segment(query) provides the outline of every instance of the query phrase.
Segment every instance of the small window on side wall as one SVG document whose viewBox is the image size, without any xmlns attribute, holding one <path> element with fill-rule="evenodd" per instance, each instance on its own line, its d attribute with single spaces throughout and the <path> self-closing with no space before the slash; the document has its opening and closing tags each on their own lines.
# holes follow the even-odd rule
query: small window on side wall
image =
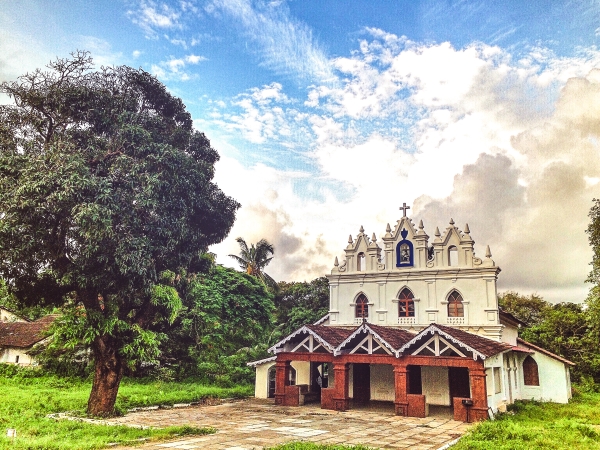
<svg viewBox="0 0 600 450">
<path fill-rule="evenodd" d="M 494 394 L 498 394 L 502 392 L 501 368 L 497 367 L 493 367 L 494 383 Z"/>
<path fill-rule="evenodd" d="M 454 290 L 449 294 L 448 299 L 448 317 L 464 317 L 464 311 L 463 298 L 458 292 Z"/>
<path fill-rule="evenodd" d="M 524 384 L 528 386 L 539 386 L 539 377 L 538 366 L 535 360 L 531 356 L 527 356 L 523 363 Z"/>
</svg>

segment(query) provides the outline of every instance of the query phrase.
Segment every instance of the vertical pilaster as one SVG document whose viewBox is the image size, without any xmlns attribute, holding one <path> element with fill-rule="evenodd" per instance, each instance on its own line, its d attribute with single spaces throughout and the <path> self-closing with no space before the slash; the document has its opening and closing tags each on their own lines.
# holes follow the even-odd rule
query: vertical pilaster
<svg viewBox="0 0 600 450">
<path fill-rule="evenodd" d="M 334 410 L 343 411 L 349 409 L 349 364 L 342 362 L 335 362 L 333 367 L 335 383 L 333 401 L 334 399 Z"/>
<path fill-rule="evenodd" d="M 404 416 L 408 416 L 408 394 L 409 378 L 408 370 L 406 365 L 394 366 L 395 384 L 395 409 L 396 415 Z"/>
<path fill-rule="evenodd" d="M 487 390 L 486 387 L 486 373 L 483 367 L 476 369 L 469 369 L 470 382 L 471 388 L 471 397 L 473 401 L 473 404 L 469 412 L 469 422 L 484 420 L 488 418 Z"/>
<path fill-rule="evenodd" d="M 284 360 L 277 360 L 276 363 L 275 403 L 277 405 L 285 405 L 285 387 L 288 383 L 289 377 L 289 373 L 291 362 Z"/>
</svg>

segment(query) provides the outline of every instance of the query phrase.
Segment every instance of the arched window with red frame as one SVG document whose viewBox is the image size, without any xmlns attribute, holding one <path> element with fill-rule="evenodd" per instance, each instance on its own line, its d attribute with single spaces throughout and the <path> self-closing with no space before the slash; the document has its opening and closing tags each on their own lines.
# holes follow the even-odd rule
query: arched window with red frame
<svg viewBox="0 0 600 450">
<path fill-rule="evenodd" d="M 360 318 L 367 319 L 368 317 L 368 301 L 367 297 L 363 294 L 360 294 L 356 300 L 355 305 L 355 316 L 356 318 Z"/>
<path fill-rule="evenodd" d="M 414 296 L 412 292 L 408 288 L 404 288 L 400 293 L 398 299 L 399 317 L 415 317 L 415 311 Z"/>
<path fill-rule="evenodd" d="M 464 310 L 463 299 L 461 295 L 455 290 L 449 294 L 448 299 L 448 317 L 464 317 Z"/>
</svg>

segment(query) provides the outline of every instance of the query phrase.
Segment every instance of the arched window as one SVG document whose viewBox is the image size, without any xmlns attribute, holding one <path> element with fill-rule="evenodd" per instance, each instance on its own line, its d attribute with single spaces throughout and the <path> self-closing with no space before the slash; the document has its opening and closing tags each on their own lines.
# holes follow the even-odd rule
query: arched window
<svg viewBox="0 0 600 450">
<path fill-rule="evenodd" d="M 456 247 L 455 246 L 451 246 L 448 250 L 448 257 L 449 265 L 452 266 L 458 266 L 458 251 Z"/>
<path fill-rule="evenodd" d="M 365 271 L 366 269 L 365 258 L 365 254 L 361 252 L 361 253 L 358 254 L 357 259 L 357 271 Z"/>
<path fill-rule="evenodd" d="M 367 297 L 363 294 L 360 294 L 356 300 L 355 305 L 355 317 L 358 318 L 368 318 L 368 301 Z"/>
<path fill-rule="evenodd" d="M 464 317 L 464 311 L 463 298 L 458 292 L 454 290 L 449 294 L 448 299 L 448 317 Z"/>
<path fill-rule="evenodd" d="M 539 379 L 538 366 L 535 360 L 531 356 L 527 356 L 523 363 L 524 384 L 528 386 L 539 386 Z"/>
<path fill-rule="evenodd" d="M 399 317 L 414 317 L 415 315 L 414 301 L 413 299 L 414 297 L 412 293 L 408 288 L 404 288 L 399 295 L 399 300 L 398 304 L 399 308 Z"/>
</svg>

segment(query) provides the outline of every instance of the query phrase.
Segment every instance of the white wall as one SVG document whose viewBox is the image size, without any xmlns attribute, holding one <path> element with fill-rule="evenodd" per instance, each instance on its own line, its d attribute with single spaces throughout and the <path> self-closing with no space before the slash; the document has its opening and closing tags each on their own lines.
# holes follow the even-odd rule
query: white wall
<svg viewBox="0 0 600 450">
<path fill-rule="evenodd" d="M 261 364 L 256 366 L 255 391 L 255 398 L 268 398 L 268 370 L 276 364 L 272 361 L 267 363 Z M 310 363 L 302 361 L 292 361 L 291 365 L 296 371 L 296 384 L 310 384 Z"/>
<path fill-rule="evenodd" d="M 531 355 L 538 365 L 538 370 L 540 386 L 526 386 L 524 383 L 524 377 L 522 367 L 522 362 L 525 358 L 521 358 L 520 365 L 519 378 L 521 386 L 521 399 L 533 399 L 543 401 L 550 401 L 560 403 L 567 403 L 571 396 L 570 374 L 567 366 L 562 362 L 540 352 L 536 352 Z"/>
<path fill-rule="evenodd" d="M 443 367 L 421 366 L 422 390 L 422 394 L 425 394 L 427 404 L 448 406 L 450 403 L 449 380 L 447 367 Z"/>
<path fill-rule="evenodd" d="M 18 365 L 31 365 L 35 363 L 35 361 L 30 355 L 26 354 L 24 349 L 10 348 L 5 348 L 3 352 L 0 355 L 0 362 L 5 363 L 16 363 L 16 357 L 19 356 Z"/>
<path fill-rule="evenodd" d="M 372 400 L 387 401 L 395 401 L 395 378 L 392 365 L 372 364 L 370 366 L 370 386 L 371 398 Z"/>
</svg>

